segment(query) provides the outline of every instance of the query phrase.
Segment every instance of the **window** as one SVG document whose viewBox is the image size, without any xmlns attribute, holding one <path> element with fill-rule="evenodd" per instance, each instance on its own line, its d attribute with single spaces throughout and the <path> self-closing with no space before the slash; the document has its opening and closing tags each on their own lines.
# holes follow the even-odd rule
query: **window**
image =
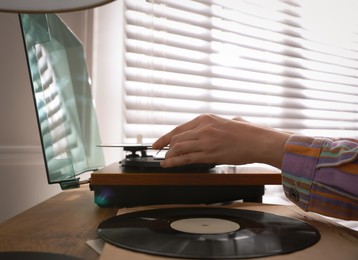
<svg viewBox="0 0 358 260">
<path fill-rule="evenodd" d="M 150 142 L 177 125 L 193 118 L 202 113 L 213 113 L 230 118 L 239 115 L 250 121 L 284 130 L 313 135 L 336 136 L 357 136 L 358 124 L 358 25 L 356 15 L 358 8 L 356 1 L 346 1 L 272 0 L 231 1 L 227 0 L 147 0 L 125 0 L 124 13 L 125 20 L 124 85 L 125 118 L 124 133 L 126 142 L 134 142 L 139 135 L 145 137 L 144 142 Z"/>
</svg>

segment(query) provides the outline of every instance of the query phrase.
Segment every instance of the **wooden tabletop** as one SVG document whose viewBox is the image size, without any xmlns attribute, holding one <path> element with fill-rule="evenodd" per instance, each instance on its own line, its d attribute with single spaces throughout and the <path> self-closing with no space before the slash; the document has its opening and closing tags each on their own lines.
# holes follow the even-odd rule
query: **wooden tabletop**
<svg viewBox="0 0 358 260">
<path fill-rule="evenodd" d="M 98 259 L 98 254 L 87 245 L 85 241 L 97 238 L 97 226 L 104 220 L 115 215 L 118 209 L 112 208 L 99 208 L 93 201 L 93 192 L 90 191 L 88 185 L 77 189 L 62 192 L 50 199 L 0 224 L 0 252 L 9 251 L 25 251 L 48 252 L 63 254 L 76 257 L 83 259 Z"/>
<path fill-rule="evenodd" d="M 88 185 L 82 187 L 74 190 L 64 191 L 50 199 L 0 224 L 0 259 L 2 252 L 19 251 L 23 252 L 28 251 L 56 253 L 88 260 L 95 259 L 99 259 L 100 256 L 92 249 L 86 245 L 86 241 L 98 238 L 97 231 L 98 225 L 104 220 L 117 214 L 118 208 L 100 208 L 93 201 L 93 192 L 90 191 Z M 296 207 L 273 206 L 260 204 L 256 204 L 257 209 L 293 217 L 307 221 L 320 229 L 322 237 L 319 243 L 313 247 L 292 255 L 297 257 L 291 259 L 337 259 L 337 255 L 341 256 L 341 259 L 357 259 L 358 253 L 357 243 L 358 239 L 358 233 L 346 229 L 335 225 L 319 218 L 314 214 L 305 214 Z M 115 256 L 125 256 L 117 259 L 160 259 L 149 255 L 139 254 L 128 251 L 124 251 L 106 244 L 101 259 L 114 259 Z M 240 204 L 240 207 L 253 207 L 252 204 Z M 285 257 L 277 256 L 277 259 L 286 259 L 286 255 Z M 130 209 L 133 210 L 139 210 L 144 208 Z M 125 212 L 129 209 L 120 209 Z M 332 235 L 326 235 L 327 232 Z"/>
</svg>

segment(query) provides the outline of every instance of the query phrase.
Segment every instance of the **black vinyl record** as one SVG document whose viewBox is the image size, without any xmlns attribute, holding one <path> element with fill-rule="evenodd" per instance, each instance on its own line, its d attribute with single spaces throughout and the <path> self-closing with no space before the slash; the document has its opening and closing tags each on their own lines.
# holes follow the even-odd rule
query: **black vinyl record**
<svg viewBox="0 0 358 260">
<path fill-rule="evenodd" d="M 133 212 L 116 216 L 106 220 L 99 225 L 98 232 L 101 238 L 110 243 L 125 249 L 162 256 L 200 259 L 233 259 L 250 258 L 290 253 L 314 245 L 320 238 L 320 234 L 316 228 L 302 221 L 265 212 L 228 208 L 206 207 L 186 207 L 184 208 L 165 208 Z"/>
</svg>

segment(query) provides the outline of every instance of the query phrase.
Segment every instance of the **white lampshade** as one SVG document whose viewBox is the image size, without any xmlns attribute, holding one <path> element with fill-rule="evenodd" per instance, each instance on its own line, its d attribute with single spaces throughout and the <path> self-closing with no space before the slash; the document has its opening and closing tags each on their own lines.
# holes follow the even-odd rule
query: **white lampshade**
<svg viewBox="0 0 358 260">
<path fill-rule="evenodd" d="M 109 3 L 115 0 L 0 0 L 0 12 L 30 13 L 44 13 L 59 12 L 76 11 L 91 8 Z"/>
</svg>

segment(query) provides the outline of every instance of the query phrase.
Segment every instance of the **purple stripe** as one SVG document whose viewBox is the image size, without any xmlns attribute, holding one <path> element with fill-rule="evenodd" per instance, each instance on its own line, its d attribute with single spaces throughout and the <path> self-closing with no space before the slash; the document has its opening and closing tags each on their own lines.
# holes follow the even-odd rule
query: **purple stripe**
<svg viewBox="0 0 358 260">
<path fill-rule="evenodd" d="M 311 180 L 315 170 L 315 166 L 316 164 L 317 158 L 313 157 L 308 157 L 295 154 L 291 153 L 286 153 L 282 164 L 282 171 L 285 173 L 302 178 L 307 180 Z"/>
<path fill-rule="evenodd" d="M 339 192 L 344 190 L 344 193 L 348 194 L 358 199 L 358 190 L 357 186 L 358 180 L 358 176 L 353 176 L 344 172 L 340 171 L 337 171 L 337 169 L 327 168 L 323 168 L 316 172 L 314 182 L 316 183 L 320 183 L 327 186 L 332 187 L 332 189 L 336 189 L 338 193 Z M 318 190 L 320 190 L 320 188 L 318 187 L 314 187 Z M 340 188 L 335 188 L 338 187 Z"/>
<path fill-rule="evenodd" d="M 350 209 L 348 210 L 353 210 L 358 212 L 358 205 L 356 204 L 346 202 L 332 199 L 325 197 L 320 196 L 316 194 L 312 194 L 311 197 L 311 201 L 310 206 L 312 210 L 312 205 L 317 206 L 316 204 L 318 201 L 320 205 L 321 203 L 325 204 L 329 204 L 343 208 Z M 329 206 L 325 206 L 324 210 L 325 210 L 329 209 Z M 315 200 L 316 202 L 316 203 L 314 202 Z"/>
<path fill-rule="evenodd" d="M 334 199 L 314 193 L 316 191 L 321 191 L 330 194 L 336 195 L 323 187 L 314 185 L 312 187 L 312 192 L 310 198 L 309 206 L 309 210 L 323 213 L 330 216 L 347 219 L 358 219 L 358 202 L 353 200 L 350 202 L 342 201 L 344 200 Z M 347 197 L 342 197 L 345 199 Z"/>
<path fill-rule="evenodd" d="M 309 206 L 308 211 L 313 211 L 318 213 L 337 218 L 349 220 L 357 220 L 358 218 L 358 210 L 357 210 L 344 206 L 338 211 L 332 207 L 326 204 L 321 204 L 318 202 L 314 207 L 310 207 Z"/>
</svg>

